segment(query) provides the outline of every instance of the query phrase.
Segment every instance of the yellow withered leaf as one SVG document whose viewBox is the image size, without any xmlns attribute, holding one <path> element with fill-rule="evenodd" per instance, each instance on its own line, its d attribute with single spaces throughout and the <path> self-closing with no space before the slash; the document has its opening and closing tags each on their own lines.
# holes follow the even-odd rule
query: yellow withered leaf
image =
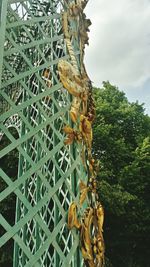
<svg viewBox="0 0 150 267">
<path fill-rule="evenodd" d="M 77 111 L 72 108 L 71 109 L 69 112 L 71 119 L 74 123 L 76 123 L 78 115 L 78 111 Z"/>
<path fill-rule="evenodd" d="M 103 231 L 104 216 L 104 210 L 101 204 L 99 203 L 96 210 L 97 216 L 97 218 L 99 230 Z"/>
<path fill-rule="evenodd" d="M 70 112 L 69 111 L 71 119 L 74 123 L 76 123 L 78 117 L 81 101 L 82 100 L 78 98 L 80 97 L 74 97 L 72 102 Z"/>
<path fill-rule="evenodd" d="M 91 123 L 86 116 L 82 115 L 80 116 L 80 120 L 81 126 L 80 124 L 81 130 L 81 131 L 85 132 L 83 133 L 91 134 L 92 128 Z"/>
<path fill-rule="evenodd" d="M 81 250 L 83 258 L 86 260 L 93 260 L 93 257 L 86 251 L 84 247 L 81 246 Z"/>
<path fill-rule="evenodd" d="M 94 261 L 92 247 L 91 232 L 91 228 L 93 221 L 93 209 L 91 208 L 87 208 L 89 209 L 86 209 L 83 219 L 83 221 L 81 227 L 80 235 L 81 241 L 81 249 L 83 258 L 88 262 L 88 266 L 92 266 L 94 267 Z"/>
<path fill-rule="evenodd" d="M 90 159 L 89 164 L 89 169 L 91 173 L 92 173 L 94 169 L 94 165 L 95 161 L 92 157 L 92 159 Z"/>
<path fill-rule="evenodd" d="M 71 204 L 69 208 L 68 215 L 68 228 L 71 229 L 74 227 L 76 227 L 78 229 L 80 228 L 80 224 L 77 218 L 77 214 L 76 209 L 77 211 L 77 206 L 74 202 L 72 203 Z"/>
<path fill-rule="evenodd" d="M 83 83 L 81 87 L 80 82 L 81 79 L 76 70 L 70 63 L 64 60 L 59 60 L 58 65 L 58 71 L 60 79 L 64 87 L 68 92 L 74 96 L 79 97 L 80 93 L 82 91 Z"/>
<path fill-rule="evenodd" d="M 80 191 L 81 191 L 86 188 L 87 188 L 87 186 L 81 179 L 79 185 Z"/>
<path fill-rule="evenodd" d="M 64 144 L 67 145 L 71 145 L 72 144 L 74 140 L 74 136 L 70 136 L 68 137 L 64 140 Z"/>
<path fill-rule="evenodd" d="M 81 152 L 81 157 L 82 163 L 85 169 L 86 170 L 87 170 L 86 157 L 85 153 L 85 149 L 83 146 Z"/>
<path fill-rule="evenodd" d="M 71 134 L 75 131 L 69 126 L 65 126 L 64 125 L 63 130 L 66 134 Z"/>
<path fill-rule="evenodd" d="M 79 185 L 80 191 L 80 197 L 79 201 L 80 205 L 81 206 L 85 200 L 87 196 L 87 192 L 88 194 L 89 189 L 85 183 L 81 180 Z"/>
<path fill-rule="evenodd" d="M 80 119 L 79 129 L 82 134 L 85 141 L 88 147 L 89 148 L 91 149 L 92 140 L 93 136 L 92 131 L 92 127 L 91 123 L 86 116 L 82 115 L 81 114 Z"/>
<path fill-rule="evenodd" d="M 68 228 L 71 229 L 74 225 L 74 218 L 76 214 L 76 205 L 73 201 L 73 204 L 72 202 L 69 208 L 68 215 Z"/>
<path fill-rule="evenodd" d="M 63 129 L 63 131 L 67 134 L 67 138 L 64 140 L 64 144 L 67 145 L 69 145 L 73 143 L 75 137 L 74 134 L 74 130 L 69 126 L 65 126 Z"/>
<path fill-rule="evenodd" d="M 87 194 L 89 189 L 87 188 L 83 190 L 82 191 L 80 194 L 80 201 L 79 199 L 80 207 L 82 205 L 85 200 L 87 196 Z"/>
</svg>

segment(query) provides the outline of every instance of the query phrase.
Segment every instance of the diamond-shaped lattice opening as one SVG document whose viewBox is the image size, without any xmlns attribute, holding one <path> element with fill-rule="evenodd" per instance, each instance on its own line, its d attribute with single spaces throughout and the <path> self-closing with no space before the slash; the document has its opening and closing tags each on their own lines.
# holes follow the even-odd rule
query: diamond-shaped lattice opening
<svg viewBox="0 0 150 267">
<path fill-rule="evenodd" d="M 0 266 L 3 267 L 8 266 L 8 267 L 12 266 L 11 263 L 12 265 L 13 257 L 14 241 L 15 240 L 11 239 L 5 243 L 0 249 Z"/>
<path fill-rule="evenodd" d="M 17 129 L 13 127 L 9 127 L 7 128 L 9 132 L 16 140 L 19 139 L 19 135 Z"/>
<path fill-rule="evenodd" d="M 54 30 L 57 32 L 59 32 L 60 28 L 62 27 L 61 22 L 62 21 L 58 18 L 54 18 L 53 20 Z M 57 8 L 58 8 L 58 7 L 57 6 Z"/>
<path fill-rule="evenodd" d="M 42 175 L 40 171 L 39 175 L 36 173 L 35 173 L 28 178 L 25 183 L 25 188 L 28 188 L 27 192 L 25 194 L 28 200 L 32 206 L 35 206 L 39 202 L 41 198 L 45 197 L 45 194 L 46 196 L 48 190 L 46 186 L 43 184 L 42 179 Z M 22 186 L 22 191 L 24 188 L 24 186 Z"/>
<path fill-rule="evenodd" d="M 20 99 L 22 102 L 22 93 L 23 89 L 21 85 L 17 82 L 13 82 L 15 83 L 12 83 L 3 89 L 3 92 L 7 95 L 3 97 L 7 99 L 5 100 L 4 98 L 4 100 L 8 102 L 8 105 L 5 101 L 3 105 L 4 111 L 6 111 L 12 108 L 11 106 L 15 103 L 16 104 L 20 103 Z M 7 82 L 7 78 L 6 78 L 6 83 Z M 7 74 L 5 74 L 7 75 L 5 76 L 8 77 Z M 9 101 L 10 99 L 11 101 L 11 102 Z M 8 81 L 9 83 L 9 78 Z M 3 101 L 3 99 L 1 100 Z"/>
<path fill-rule="evenodd" d="M 7 188 L 7 184 L 1 176 L 0 178 L 0 185 L 1 185 L 0 189 L 0 193 Z M 0 164 L 1 166 L 1 162 L 0 160 Z M 1 205 L 1 204 L 0 203 L 0 205 Z"/>
<path fill-rule="evenodd" d="M 10 144 L 11 144 L 11 142 L 7 136 L 6 136 L 4 131 L 0 129 L 0 150 L 4 149 L 6 147 Z"/>
<path fill-rule="evenodd" d="M 20 117 L 19 118 L 18 114 L 14 114 L 14 115 L 5 120 L 3 125 L 1 125 L 0 136 L 0 148 L 1 150 L 5 148 L 11 144 L 11 143 L 15 143 L 15 140 L 19 139 L 19 135 Z M 7 150 L 9 151 L 7 155 L 9 157 L 11 156 L 16 158 L 17 156 L 18 158 L 18 152 L 14 150 L 11 150 L 11 148 Z"/>
<path fill-rule="evenodd" d="M 9 101 L 8 103 L 8 99 L 7 101 L 1 94 L 0 97 L 0 105 L 1 103 L 0 108 L 0 115 L 1 115 L 7 111 L 8 109 L 9 111 L 10 106 Z M 1 139 L 1 134 L 0 137 Z M 1 129 L 0 131 L 1 133 Z"/>
<path fill-rule="evenodd" d="M 54 170 L 53 162 L 54 161 L 51 160 L 47 161 L 47 164 L 44 164 L 41 170 L 43 175 L 45 179 L 47 179 L 51 187 L 55 186 L 54 185 L 54 175 L 53 168 Z M 42 196 L 45 191 L 45 189 L 41 187 L 41 192 Z"/>
<path fill-rule="evenodd" d="M 47 14 L 47 13 L 49 9 L 48 6 L 49 8 L 49 2 L 45 1 L 43 2 L 45 2 L 44 5 L 41 3 L 34 0 L 32 2 L 31 1 L 29 5 L 29 2 L 26 2 L 24 5 L 24 6 L 28 12 L 28 18 L 31 18 L 33 16 L 41 16 L 41 17 Z"/>
<path fill-rule="evenodd" d="M 60 111 L 59 108 L 57 101 L 55 99 L 55 94 L 52 94 L 51 96 L 53 107 L 53 112 L 56 114 Z M 60 112 L 58 115 L 59 118 L 60 114 Z M 55 118 L 55 120 L 56 120 L 56 119 Z"/>
<path fill-rule="evenodd" d="M 53 55 L 53 60 L 55 60 L 59 58 L 60 58 L 65 55 L 64 50 L 62 46 L 62 43 L 59 41 L 61 40 L 54 42 L 53 43 L 53 51 L 52 49 Z M 57 69 L 57 66 L 56 67 Z"/>
<path fill-rule="evenodd" d="M 49 40 L 50 42 L 51 43 L 52 43 L 51 39 L 47 40 L 46 42 L 41 44 L 39 43 L 38 49 L 40 50 L 38 51 L 42 51 L 43 58 L 39 64 L 40 65 L 48 61 L 50 64 L 52 60 L 53 60 L 52 53 L 52 51 L 51 53 L 52 49 L 49 44 Z M 50 75 L 47 75 L 49 73 L 47 72 L 46 71 L 45 76 L 47 76 L 48 80 L 50 81 L 52 78 L 52 74 L 53 73 L 49 72 Z M 48 87 L 51 87 L 50 85 L 52 84 L 50 83 L 48 83 Z M 49 67 L 46 69 L 44 69 L 44 73 L 45 71 L 46 70 L 47 70 L 51 67 Z M 48 38 L 50 37 L 50 33 L 48 33 Z"/>
<path fill-rule="evenodd" d="M 68 189 L 65 183 L 65 181 L 59 189 L 57 193 L 57 195 L 62 207 L 63 207 L 65 211 L 69 211 L 68 210 L 70 203 L 70 194 Z"/>
<path fill-rule="evenodd" d="M 31 159 L 32 159 L 33 162 L 37 161 L 38 157 L 37 152 L 37 142 L 35 137 L 31 137 L 33 138 L 28 139 L 28 154 L 29 154 Z"/>
<path fill-rule="evenodd" d="M 62 219 L 64 215 L 64 211 L 61 207 L 61 211 L 60 209 L 60 205 L 61 205 L 58 199 L 57 201 L 55 197 L 54 213 L 54 219 L 55 225 L 53 226 L 57 227 L 57 225 Z"/>
<path fill-rule="evenodd" d="M 36 241 L 36 249 L 40 249 L 44 244 L 47 239 L 47 235 L 45 233 L 42 229 L 43 228 L 38 226 L 40 225 L 37 225 L 36 230 L 37 228 Z"/>
<path fill-rule="evenodd" d="M 53 133 L 51 128 L 49 132 L 48 130 L 48 133 L 46 137 L 46 144 L 49 151 L 51 151 L 52 150 L 54 146 L 53 141 L 53 136 L 52 135 Z M 49 165 L 51 161 L 51 159 L 48 164 Z"/>
<path fill-rule="evenodd" d="M 55 120 L 56 127 L 58 132 L 59 132 L 59 135 L 57 135 L 60 141 L 62 139 L 63 129 L 64 124 L 64 120 L 62 116 L 61 116 Z"/>
<path fill-rule="evenodd" d="M 56 257 L 56 263 L 58 267 L 61 267 L 63 262 L 63 260 L 61 256 L 58 252 L 55 253 Z M 55 265 L 54 264 L 54 266 L 55 266 Z M 70 267 L 70 266 L 69 265 L 69 267 Z"/>
<path fill-rule="evenodd" d="M 38 108 L 36 103 L 31 106 L 29 117 L 30 115 L 30 123 L 32 127 L 34 127 L 38 126 L 38 125 L 40 121 Z"/>
<path fill-rule="evenodd" d="M 14 76 L 12 72 L 10 72 L 10 71 L 6 65 L 3 65 L 2 74 L 2 80 L 3 82 L 10 81 L 8 80 L 14 77 Z M 12 62 L 14 61 L 12 60 L 11 60 Z"/>
<path fill-rule="evenodd" d="M 28 82 L 29 87 L 31 88 L 32 94 L 36 96 L 39 92 L 40 81 L 39 80 L 36 75 L 36 73 L 34 73 L 30 78 Z M 33 105 L 33 110 L 34 108 L 34 103 Z M 34 64 L 36 64 L 35 62 Z"/>
<path fill-rule="evenodd" d="M 21 73 L 25 71 L 30 70 L 30 66 L 29 65 L 25 60 L 24 56 L 20 53 L 18 51 L 16 52 L 15 53 L 8 56 L 5 56 L 5 60 L 7 61 L 7 66 L 5 67 L 7 67 L 9 71 L 13 73 L 13 77 L 14 76 L 17 74 Z M 14 65 L 11 64 L 13 63 Z M 9 61 L 9 65 L 8 63 Z"/>
<path fill-rule="evenodd" d="M 15 215 L 16 201 L 16 197 L 15 193 L 12 193 L 10 194 L 4 199 L 0 202 L 0 210 L 1 214 L 10 225 L 13 226 L 15 223 Z"/>
<path fill-rule="evenodd" d="M 6 231 L 3 225 L 0 223 L 0 237 L 2 237 L 6 232 Z M 1 254 L 0 253 L 0 255 L 1 255 Z"/>
<path fill-rule="evenodd" d="M 59 83 L 60 81 L 58 75 L 57 65 L 54 65 L 53 68 L 52 73 L 53 79 L 53 83 L 54 85 Z M 59 91 L 59 90 L 58 89 L 58 91 Z"/>
<path fill-rule="evenodd" d="M 50 200 L 44 205 L 40 211 L 40 215 L 43 221 L 47 226 L 51 233 L 54 229 L 55 213 L 55 204 L 53 199 L 51 197 Z"/>
<path fill-rule="evenodd" d="M 23 218 L 24 218 L 24 217 L 27 212 L 27 210 L 23 203 L 22 204 L 21 200 L 17 201 L 19 202 L 18 205 L 20 214 L 19 215 L 19 219 L 17 215 L 17 222 Z M 22 231 L 19 232 L 21 233 L 19 233 L 22 238 Z M 25 188 L 22 189 L 25 191 Z"/>
<path fill-rule="evenodd" d="M 61 103 L 63 103 L 63 105 L 69 105 L 70 103 L 70 97 L 67 91 L 65 90 L 67 89 L 62 88 L 58 91 L 60 91 L 60 97 L 59 98 L 60 106 L 61 108 Z"/>
<path fill-rule="evenodd" d="M 50 124 L 47 124 L 46 127 L 43 127 L 40 132 L 41 133 L 41 137 L 44 142 L 45 140 L 45 143 L 48 149 L 49 148 L 51 150 L 53 146 L 51 147 L 49 146 L 53 145 L 53 131 Z"/>
<path fill-rule="evenodd" d="M 41 183 L 43 184 L 40 184 L 39 194 L 41 198 L 43 198 L 45 194 L 46 194 L 48 190 L 46 186 L 44 185 L 46 184 Z M 43 209 L 43 208 L 42 207 L 42 209 Z"/>
<path fill-rule="evenodd" d="M 26 235 L 26 244 L 31 252 L 33 253 L 31 254 L 34 254 L 36 250 L 36 228 L 37 224 L 35 220 L 33 219 L 29 221 L 24 227 L 24 229 L 23 229 Z"/>
<path fill-rule="evenodd" d="M 54 248 L 52 244 L 46 249 L 46 250 L 42 256 L 41 259 L 41 266 L 45 266 L 52 267 L 56 266 L 54 264 Z"/>
<path fill-rule="evenodd" d="M 52 100 L 50 95 L 46 95 L 48 96 L 43 97 L 41 101 L 42 101 L 42 106 L 45 107 L 44 110 L 45 111 L 47 115 L 52 115 L 52 111 L 51 108 L 52 104 Z M 45 82 L 46 84 L 50 82 L 48 81 Z"/>
<path fill-rule="evenodd" d="M 18 2 L 19 3 L 16 3 L 10 4 L 10 8 L 11 12 L 14 16 L 14 17 L 19 19 L 26 20 L 27 18 L 27 12 L 23 4 Z M 28 1 L 24 1 L 24 5 L 26 2 L 29 3 Z"/>
<path fill-rule="evenodd" d="M 70 251 L 71 246 L 72 248 L 72 234 L 70 230 L 68 229 L 66 225 L 64 225 L 60 231 L 57 236 L 57 242 L 62 251 L 66 258 L 68 254 Z"/>
<path fill-rule="evenodd" d="M 25 253 L 24 252 L 19 245 L 18 243 L 17 245 L 18 259 L 18 267 L 22 267 L 22 265 L 26 264 L 29 260 L 29 259 Z"/>
<path fill-rule="evenodd" d="M 66 147 L 64 147 L 59 151 L 57 152 L 56 156 L 58 160 L 59 167 L 61 170 L 61 172 L 62 170 L 65 174 L 71 166 L 70 156 Z"/>
<path fill-rule="evenodd" d="M 17 178 L 18 170 L 18 164 L 19 154 L 17 149 L 16 148 L 12 150 L 11 150 L 0 159 L 0 165 L 4 173 L 13 181 Z M 2 136 L 1 135 L 0 145 L 0 149 L 2 152 L 4 148 L 5 150 L 11 143 L 11 142 L 8 138 L 4 133 L 5 132 L 1 132 Z M 11 128 L 8 129 L 10 133 L 13 138 L 18 139 L 18 133 L 16 129 L 11 127 Z M 4 179 L 6 179 L 4 175 L 3 174 L 2 178 L 5 182 L 6 180 Z M 1 189 L 3 188 L 3 185 L 1 185 Z M 13 161 L 11 160 L 13 157 Z"/>
</svg>

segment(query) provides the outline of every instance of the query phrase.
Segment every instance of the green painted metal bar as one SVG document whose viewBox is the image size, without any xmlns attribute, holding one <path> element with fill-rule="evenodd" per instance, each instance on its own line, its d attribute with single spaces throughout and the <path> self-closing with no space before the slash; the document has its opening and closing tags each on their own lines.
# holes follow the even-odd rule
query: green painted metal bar
<svg viewBox="0 0 150 267">
<path fill-rule="evenodd" d="M 25 0 L 8 0 L 10 4 L 21 3 L 27 1 Z"/>
<path fill-rule="evenodd" d="M 69 117 L 69 109 L 72 100 L 65 89 L 61 85 L 57 71 L 57 65 L 60 59 L 69 61 L 70 57 L 65 47 L 64 35 L 62 31 L 62 24 L 61 17 L 65 7 L 67 11 L 70 3 L 75 3 L 71 0 L 67 1 L 54 0 L 8 0 L 8 4 L 7 8 L 9 16 L 5 16 L 5 20 L 7 24 L 5 28 L 3 59 L 2 67 L 4 72 L 2 87 L 1 98 L 6 106 L 6 109 L 0 118 L 1 123 L 0 128 L 0 132 L 8 138 L 9 142 L 1 152 L 2 158 L 15 149 L 19 152 L 19 160 L 18 179 L 11 181 L 10 177 L 1 169 L 1 174 L 2 180 L 6 183 L 7 187 L 1 192 L 0 197 L 1 201 L 9 197 L 12 193 L 17 196 L 16 217 L 16 224 L 12 226 L 6 223 L 6 232 L 0 239 L 0 244 L 3 245 L 12 238 L 15 242 L 14 259 L 14 267 L 34 266 L 49 267 L 58 267 L 62 266 L 79 267 L 81 263 L 78 250 L 79 239 L 76 231 L 68 231 L 66 224 L 68 207 L 70 202 L 74 201 L 78 204 L 79 199 L 77 189 L 79 177 L 82 177 L 82 171 L 80 167 L 80 148 L 74 144 L 71 147 L 65 146 L 63 141 L 65 137 L 62 129 L 65 124 L 71 124 Z M 7 128 L 8 120 L 15 115 L 16 113 L 21 126 L 21 132 L 19 128 L 19 138 L 14 138 L 12 134 Z M 80 50 L 79 39 L 72 37 L 71 40 L 75 55 L 80 69 Z M 78 31 L 76 21 L 72 27 L 69 21 L 69 28 L 73 31 Z M 19 91 L 19 97 L 14 99 L 14 88 L 16 96 Z M 5 219 L 2 215 L 2 224 L 5 224 Z M 56 256 L 54 262 L 54 251 Z"/>
<path fill-rule="evenodd" d="M 40 255 L 41 256 L 49 244 L 53 242 L 53 241 L 56 237 L 57 234 L 60 230 L 62 226 L 65 222 L 65 215 L 59 222 L 57 225 L 57 228 L 55 228 L 52 235 L 50 236 L 52 237 L 47 238 L 47 239 L 42 248 L 39 249 L 35 255 L 31 257 L 29 262 L 27 262 L 29 263 L 25 265 L 25 267 L 29 267 L 34 266 L 34 265 L 37 261 L 37 257 L 38 259 Z"/>
<path fill-rule="evenodd" d="M 39 202 L 41 198 L 40 189 L 42 185 L 42 183 L 39 175 L 37 176 L 36 189 L 36 200 L 37 204 Z M 39 225 L 37 222 L 36 224 L 36 252 L 40 247 L 40 231 Z M 37 159 L 36 160 L 37 164 L 41 157 L 42 150 L 42 146 L 40 142 L 37 142 L 37 157 L 36 155 Z M 37 117 L 38 116 L 37 120 L 39 125 L 41 124 L 42 120 L 41 114 L 39 109 Z M 41 87 L 39 82 L 38 84 L 38 94 L 42 93 L 41 92 Z M 39 139 L 41 139 L 41 133 L 39 130 L 38 135 Z M 39 105 L 41 103 L 42 105 L 41 101 L 39 101 Z"/>
<path fill-rule="evenodd" d="M 27 172 L 26 170 L 26 173 L 22 175 L 22 177 L 14 182 L 12 186 L 7 187 L 1 194 L 0 192 L 0 201 L 1 201 L 14 191 L 18 188 L 17 187 L 24 183 L 26 179 L 36 172 L 39 168 L 43 166 L 43 164 L 47 162 L 49 159 L 50 155 L 47 155 L 41 159 L 38 163 L 38 167 L 35 163 Z M 53 156 L 57 150 L 63 147 L 63 141 L 59 143 L 56 147 L 51 150 L 51 156 Z M 45 180 L 43 178 L 44 183 L 47 184 Z M 49 187 L 49 184 L 48 185 Z"/>
<path fill-rule="evenodd" d="M 7 6 L 8 0 L 1 0 L 0 11 L 0 89 L 1 87 L 1 82 L 2 74 L 3 58 L 4 49 L 5 35 L 6 24 L 7 12 Z"/>
<path fill-rule="evenodd" d="M 17 75 L 13 78 L 12 78 L 8 81 L 4 83 L 3 84 L 1 88 L 4 88 L 11 84 L 12 84 L 18 81 L 31 75 L 35 73 L 40 71 L 41 70 L 50 67 L 48 66 L 52 66 L 58 63 L 58 62 L 57 58 L 56 60 L 50 61 L 46 63 L 42 64 L 41 65 L 37 67 L 33 67 L 32 70 L 26 71 L 23 73 L 18 75 L 16 74 Z M 62 57 L 62 59 L 66 60 L 70 57 L 67 56 L 63 56 L 65 57 Z M 75 53 L 78 54 L 78 53 L 79 52 Z M 21 50 L 20 51 L 21 53 Z"/>
<path fill-rule="evenodd" d="M 27 246 L 26 246 L 21 238 L 20 239 L 18 235 L 14 235 L 14 240 L 19 243 L 20 246 L 26 254 L 28 258 L 29 257 L 32 257 L 32 255 L 30 251 Z M 4 227 L 7 232 L 11 232 L 11 227 L 5 219 L 0 214 L 0 221 L 1 223 Z"/>
<path fill-rule="evenodd" d="M 4 51 L 4 57 L 7 56 L 8 56 L 14 53 L 18 52 L 18 48 L 20 52 L 21 51 L 23 51 L 23 50 L 31 48 L 38 45 L 54 42 L 61 40 L 63 37 L 63 35 L 58 35 L 60 36 L 56 36 L 52 38 L 45 38 L 44 40 L 32 41 L 31 43 L 23 45 L 20 48 L 20 46 L 16 44 L 15 46 L 16 47 L 9 50 Z"/>
<path fill-rule="evenodd" d="M 45 203 L 46 202 L 48 201 L 50 197 L 52 197 L 59 188 L 61 186 L 62 182 L 63 179 L 59 179 L 59 180 L 55 186 L 55 187 L 49 189 L 48 191 L 43 198 L 39 201 L 38 205 L 34 206 L 26 215 L 26 216 L 21 219 L 20 220 L 19 222 L 12 227 L 11 228 L 11 232 L 6 232 L 1 238 L 0 246 L 4 245 L 8 240 L 16 234 L 19 230 L 21 228 L 31 219 L 37 214 L 38 210 L 42 208 Z M 56 228 L 53 230 L 56 231 Z M 62 223 L 62 220 L 61 221 Z"/>
<path fill-rule="evenodd" d="M 12 192 L 16 190 L 18 186 L 20 186 L 23 182 L 24 184 L 24 182 L 28 176 L 32 175 L 32 173 L 34 173 L 39 168 L 35 168 L 35 167 L 37 167 L 36 165 L 34 166 L 32 166 L 26 173 L 22 175 L 22 177 L 14 182 L 13 183 L 12 185 L 11 185 L 3 191 L 0 195 L 0 201 L 1 201 L 6 197 Z M 76 161 L 77 161 L 78 163 L 79 159 L 75 159 L 77 160 L 72 164 L 71 168 L 64 174 L 63 174 L 61 179 L 64 179 L 70 175 L 74 169 L 76 165 Z M 60 142 L 59 145 L 58 145 L 51 151 L 51 155 L 55 154 L 55 151 L 57 151 L 57 148 L 61 148 L 62 146 L 62 142 L 60 147 Z M 44 160 L 45 163 L 45 159 L 42 159 L 39 163 L 40 163 L 39 167 L 40 169 L 40 165 L 41 165 L 42 167 L 43 160 Z M 45 183 L 47 182 L 43 180 L 45 184 L 49 189 L 49 183 Z M 47 161 L 48 159 L 49 155 L 45 157 Z"/>
<path fill-rule="evenodd" d="M 15 192 L 17 196 L 23 203 L 28 210 L 30 210 L 32 207 L 28 200 L 26 198 L 21 192 L 20 189 L 16 189 Z M 47 236 L 49 236 L 51 233 L 46 224 L 43 224 L 43 222 L 41 218 L 37 213 L 35 216 L 35 218 L 39 224 L 43 229 Z M 57 203 L 58 206 L 60 211 L 63 213 L 61 214 L 65 214 L 65 210 L 62 208 L 61 204 L 56 196 L 54 194 L 54 198 Z M 10 179 L 5 173 L 1 172 L 3 176 L 4 178 L 5 176 L 5 182 L 9 185 L 14 183 L 10 180 Z"/>
<path fill-rule="evenodd" d="M 80 160 L 80 155 L 77 155 L 79 156 L 75 158 L 77 159 L 74 159 L 72 164 L 69 170 L 70 171 L 68 171 L 64 174 L 58 164 L 56 160 L 53 159 L 54 165 L 56 165 L 57 169 L 59 172 L 62 178 L 63 177 L 65 179 L 70 176 L 70 174 L 74 172 L 75 169 L 77 164 Z M 66 181 L 66 185 L 68 186 L 68 189 L 70 193 L 71 196 L 72 194 L 73 200 L 75 200 L 74 195 L 73 196 L 72 192 L 70 188 L 70 186 Z M 49 150 L 44 146 L 45 152 L 46 150 L 48 154 L 49 152 Z M 33 166 L 34 162 L 31 162 L 29 157 L 29 163 L 30 161 Z M 20 150 L 22 149 L 18 150 L 24 154 L 22 150 Z M 39 141 L 40 143 L 40 139 L 38 139 Z M 41 178 L 41 175 L 40 176 Z"/>
<path fill-rule="evenodd" d="M 34 24 L 32 23 L 42 22 L 46 20 L 51 20 L 60 18 L 60 14 L 56 14 L 48 16 L 36 17 L 31 18 L 33 19 L 25 20 L 26 21 L 19 20 L 16 22 L 8 23 L 6 27 L 6 29 L 17 27 L 19 27 L 25 25 L 31 25 L 31 23 Z"/>
<path fill-rule="evenodd" d="M 65 259 L 62 265 L 62 267 L 64 267 L 68 266 L 70 261 L 72 257 L 72 255 L 74 255 L 79 244 L 79 242 L 76 238 L 75 240 L 70 251 L 68 256 L 67 259 Z"/>
<path fill-rule="evenodd" d="M 21 198 L 18 197 L 16 203 L 16 212 L 15 221 L 18 222 L 21 216 L 21 208 L 20 210 L 21 205 L 21 201 L 23 201 L 22 197 L 22 193 L 21 196 Z M 18 169 L 18 179 L 22 176 L 23 172 L 23 163 L 24 159 L 22 154 L 20 152 L 19 156 Z M 20 264 L 18 262 L 18 258 L 17 256 L 19 252 L 19 246 L 16 242 L 14 245 L 14 254 L 13 265 L 14 267 Z M 25 133 L 25 124 L 23 121 L 21 129 L 21 135 L 24 135 Z M 19 190 L 19 194 L 21 190 L 17 189 L 17 194 Z M 11 184 L 7 182 L 8 185 Z M 23 144 L 22 147 L 23 149 Z M 24 111 L 23 112 L 24 114 Z M 26 208 L 26 205 L 25 206 Z"/>
<path fill-rule="evenodd" d="M 6 93 L 2 92 L 1 91 L 1 96 L 3 96 L 3 98 L 7 100 L 7 102 L 11 104 L 12 107 L 13 105 L 13 110 L 6 111 L 5 113 L 0 116 L 0 122 L 2 122 L 14 114 L 19 112 L 21 111 L 28 106 L 30 106 L 32 104 L 37 102 L 44 97 L 50 95 L 56 90 L 60 89 L 63 86 L 60 83 L 55 86 L 54 85 L 50 91 L 48 89 L 40 94 L 36 96 L 35 96 L 21 104 L 16 106 L 9 98 Z"/>
<path fill-rule="evenodd" d="M 26 141 L 33 136 L 50 123 L 56 119 L 54 118 L 56 118 L 68 109 L 69 108 L 62 108 L 62 110 L 61 110 L 54 115 L 54 116 L 49 119 L 49 121 L 45 121 L 45 122 L 36 127 L 31 131 L 25 135 L 21 137 L 22 138 L 16 140 L 15 143 L 12 143 L 5 148 L 1 151 L 1 157 L 2 157 L 12 150 L 16 147 L 22 143 Z M 2 128 L 4 129 L 2 125 L 0 125 L 1 130 Z"/>
</svg>

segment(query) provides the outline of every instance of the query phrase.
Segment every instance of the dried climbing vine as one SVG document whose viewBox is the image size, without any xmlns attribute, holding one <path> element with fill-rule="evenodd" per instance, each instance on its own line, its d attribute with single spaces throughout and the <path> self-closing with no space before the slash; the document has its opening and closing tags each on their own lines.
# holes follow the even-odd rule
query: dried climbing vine
<svg viewBox="0 0 150 267">
<path fill-rule="evenodd" d="M 95 118 L 95 110 L 94 101 L 92 95 L 92 84 L 86 72 L 83 61 L 85 44 L 88 44 L 88 35 L 89 27 L 91 23 L 89 19 L 86 19 L 86 16 L 83 11 L 88 1 L 89 0 L 79 0 L 75 3 L 73 2 L 68 6 L 67 11 L 62 14 L 63 32 L 71 63 L 61 59 L 58 64 L 58 71 L 60 79 L 64 87 L 72 96 L 72 101 L 70 111 L 70 116 L 73 123 L 74 127 L 67 125 L 63 129 L 66 134 L 65 145 L 70 145 L 74 142 L 81 144 L 83 152 L 82 153 L 82 163 L 88 175 L 88 181 L 86 185 L 81 179 L 79 184 L 80 192 L 80 198 L 79 203 L 81 207 L 86 199 L 88 199 L 89 207 L 86 208 L 80 220 L 78 218 L 78 209 L 75 202 L 71 203 L 68 214 L 68 227 L 70 230 L 74 227 L 79 230 L 81 250 L 84 260 L 85 266 L 90 267 L 100 267 L 104 266 L 104 248 L 103 231 L 104 211 L 102 205 L 98 200 L 97 189 L 97 183 L 96 181 L 98 169 L 98 164 L 92 156 L 91 147 L 92 149 L 92 140 L 93 136 L 92 131 L 92 124 Z M 71 20 L 76 20 L 79 28 L 78 32 L 80 39 L 80 58 L 81 66 L 79 71 L 71 40 L 70 26 Z"/>
</svg>

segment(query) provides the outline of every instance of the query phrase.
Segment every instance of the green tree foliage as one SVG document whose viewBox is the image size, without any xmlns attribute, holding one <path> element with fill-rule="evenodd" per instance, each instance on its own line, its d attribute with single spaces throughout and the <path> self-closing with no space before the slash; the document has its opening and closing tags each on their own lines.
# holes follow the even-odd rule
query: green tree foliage
<svg viewBox="0 0 150 267">
<path fill-rule="evenodd" d="M 130 103 L 123 92 L 119 91 L 115 86 L 113 86 L 108 82 L 104 82 L 101 89 L 94 89 L 97 117 L 93 128 L 94 131 L 93 152 L 100 161 L 100 170 L 98 179 L 99 191 L 99 196 L 104 205 L 106 218 L 105 223 L 106 256 L 114 267 L 149 267 L 149 258 L 148 254 L 150 245 L 150 185 L 150 138 L 150 117 L 144 114 L 144 106 L 137 103 Z"/>
</svg>

